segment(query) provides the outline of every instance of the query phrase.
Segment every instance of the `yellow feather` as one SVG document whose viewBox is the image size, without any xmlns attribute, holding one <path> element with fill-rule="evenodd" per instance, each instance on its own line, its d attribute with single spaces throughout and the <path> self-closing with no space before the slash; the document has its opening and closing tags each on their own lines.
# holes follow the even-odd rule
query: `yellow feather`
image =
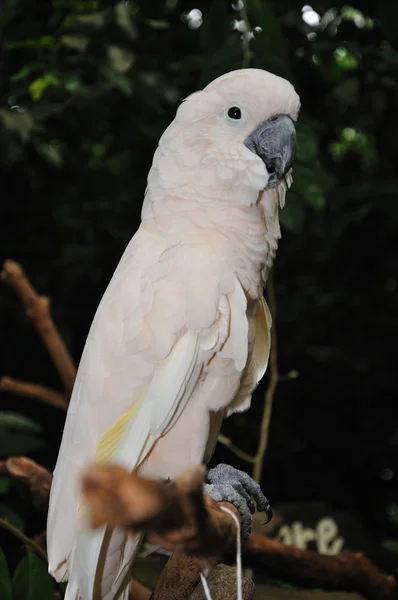
<svg viewBox="0 0 398 600">
<path fill-rule="evenodd" d="M 117 449 L 128 424 L 146 391 L 146 388 L 145 388 L 131 408 L 122 415 L 111 428 L 106 431 L 101 438 L 98 444 L 95 457 L 95 462 L 106 464 L 109 463 Z"/>
</svg>

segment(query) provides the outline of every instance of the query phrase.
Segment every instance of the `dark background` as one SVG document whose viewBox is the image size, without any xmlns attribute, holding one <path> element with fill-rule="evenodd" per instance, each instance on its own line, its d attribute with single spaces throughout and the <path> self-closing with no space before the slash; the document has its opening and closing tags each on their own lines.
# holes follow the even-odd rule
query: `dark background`
<svg viewBox="0 0 398 600">
<path fill-rule="evenodd" d="M 278 359 L 282 380 L 277 388 L 268 449 L 263 472 L 263 488 L 273 503 L 322 500 L 360 515 L 367 531 L 391 546 L 398 532 L 398 440 L 396 342 L 397 338 L 398 96 L 397 2 L 355 0 L 354 6 L 326 0 L 311 3 L 317 23 L 310 27 L 303 18 L 302 3 L 287 1 L 246 1 L 250 27 L 262 27 L 251 41 L 252 64 L 288 78 L 301 96 L 302 110 L 298 126 L 298 153 L 294 171 L 294 183 L 281 216 L 283 236 L 276 260 Z M 182 99 L 220 74 L 242 66 L 242 35 L 230 25 L 240 12 L 221 0 L 121 2 L 8 0 L 2 3 L 2 32 L 0 52 L 0 257 L 19 260 L 39 292 L 51 297 L 54 318 L 75 360 L 79 359 L 93 315 L 124 248 L 138 226 L 146 178 L 158 140 Z M 17 298 L 7 286 L 0 286 L 0 373 L 62 389 L 56 371 Z M 0 421 L 1 455 L 25 454 L 53 469 L 65 416 L 56 409 L 28 399 L 1 393 L 2 408 L 27 418 L 22 422 Z M 37 532 L 44 523 L 20 483 L 3 481 L 1 511 L 29 533 Z M 256 392 L 250 411 L 227 420 L 223 430 L 241 449 L 255 453 L 267 376 Z M 248 466 L 220 446 L 212 462 L 228 462 L 242 469 Z M 203 23 L 192 21 L 192 8 L 201 10 Z"/>
</svg>

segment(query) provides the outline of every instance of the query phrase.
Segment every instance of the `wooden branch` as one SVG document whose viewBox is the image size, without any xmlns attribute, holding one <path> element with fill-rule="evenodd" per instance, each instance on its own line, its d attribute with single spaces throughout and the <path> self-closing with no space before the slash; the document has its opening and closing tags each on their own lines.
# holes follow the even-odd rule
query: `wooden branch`
<svg viewBox="0 0 398 600">
<path fill-rule="evenodd" d="M 46 510 L 48 505 L 48 501 L 52 480 L 52 476 L 49 471 L 32 460 L 26 457 L 11 457 L 4 461 L 0 461 L 0 475 L 10 475 L 27 483 L 30 489 L 32 496 L 34 505 L 39 509 Z"/>
<path fill-rule="evenodd" d="M 54 390 L 43 385 L 29 382 L 25 382 L 8 377 L 4 377 L 0 378 L 0 391 L 3 391 L 19 395 L 30 397 L 64 410 L 67 410 L 68 402 L 64 395 Z"/>
<path fill-rule="evenodd" d="M 17 262 L 10 260 L 6 260 L 3 265 L 3 269 L 0 275 L 1 279 L 12 287 L 24 305 L 27 313 L 46 347 L 57 370 L 63 383 L 66 393 L 70 396 L 76 375 L 76 367 L 51 317 L 50 312 L 50 302 L 49 298 L 39 295 L 28 279 L 22 268 Z"/>
<path fill-rule="evenodd" d="M 98 526 L 105 524 L 123 526 L 132 531 L 145 531 L 153 543 L 175 551 L 161 575 L 152 600 L 184 600 L 190 597 L 198 583 L 200 570 L 213 565 L 224 552 L 235 546 L 236 529 L 231 517 L 219 508 L 223 505 L 238 513 L 232 505 L 225 503 L 217 503 L 202 492 L 204 468 L 191 469 L 173 484 L 152 481 L 118 467 L 93 467 L 89 468 L 83 478 L 83 493 L 91 509 L 92 524 Z M 369 600 L 395 600 L 398 596 L 398 585 L 395 577 L 383 573 L 360 553 L 344 553 L 334 556 L 327 556 L 306 550 L 298 549 L 260 534 L 253 533 L 243 549 L 244 557 L 256 560 L 270 569 L 272 575 L 296 584 L 309 587 L 323 587 L 359 592 Z M 37 506 L 43 509 L 47 506 L 52 477 L 49 471 L 26 457 L 13 457 L 0 462 L 0 475 L 11 475 L 23 480 L 29 485 Z M 141 588 L 140 593 L 145 600 L 146 591 Z"/>
<path fill-rule="evenodd" d="M 224 435 L 220 433 L 218 436 L 218 442 L 225 446 L 227 448 L 234 454 L 243 460 L 251 464 L 255 462 L 255 457 L 249 454 L 242 450 L 238 447 L 234 445 L 231 439 Z"/>
<path fill-rule="evenodd" d="M 270 568 L 273 574 L 289 582 L 304 586 L 315 587 L 324 587 L 362 593 L 369 600 L 395 600 L 398 596 L 398 586 L 396 578 L 391 575 L 384 574 L 361 553 L 354 553 L 348 552 L 333 556 L 322 555 L 308 550 L 303 550 L 288 546 L 277 540 L 258 534 L 253 533 L 244 549 L 246 557 L 250 557 Z"/>
<path fill-rule="evenodd" d="M 5 519 L 0 519 L 0 527 L 7 530 L 21 541 L 32 550 L 46 562 L 47 562 L 47 555 L 45 550 L 32 539 L 24 535 L 20 530 L 15 527 Z"/>
<path fill-rule="evenodd" d="M 161 573 L 157 582 L 156 587 L 153 593 L 151 600 L 185 600 L 189 599 L 200 582 L 200 566 L 198 562 L 194 557 L 181 554 L 182 553 L 174 553 L 170 558 Z"/>
<path fill-rule="evenodd" d="M 235 545 L 236 537 L 236 526 L 230 515 L 222 510 L 221 506 L 225 505 L 239 518 L 236 508 L 226 503 L 217 503 L 209 496 L 203 493 L 204 467 L 196 467 L 187 471 L 172 483 L 150 480 L 134 472 L 130 473 L 120 466 L 93 466 L 87 470 L 82 478 L 82 486 L 83 496 L 90 509 L 91 526 L 97 527 L 105 524 L 122 527 L 134 532 L 141 531 L 145 533 L 150 541 L 172 551 L 203 558 L 206 564 L 215 564 L 218 557 Z"/>
<path fill-rule="evenodd" d="M 231 600 L 237 598 L 237 590 L 236 571 L 235 567 L 219 564 L 211 572 L 207 580 L 212 600 Z M 253 600 L 255 589 L 255 583 L 249 578 L 244 576 L 242 579 L 242 600 Z M 199 583 L 189 600 L 206 600 L 202 584 Z"/>
<path fill-rule="evenodd" d="M 279 379 L 277 352 L 276 315 L 276 300 L 273 276 L 273 268 L 269 275 L 267 286 L 269 307 L 272 318 L 271 339 L 271 344 L 269 362 L 269 366 L 270 378 L 268 387 L 265 394 L 264 403 L 264 410 L 260 430 L 260 435 L 258 447 L 254 460 L 253 473 L 253 478 L 260 483 L 262 474 L 264 458 L 268 445 L 270 424 L 273 406 L 273 402 L 275 393 Z"/>
<path fill-rule="evenodd" d="M 248 68 L 251 62 L 252 54 L 250 50 L 251 32 L 251 26 L 249 21 L 245 2 L 242 2 L 241 7 L 239 11 L 239 16 L 242 21 L 244 21 L 246 28 L 241 37 L 242 41 L 242 68 Z"/>
<path fill-rule="evenodd" d="M 198 564 L 193 557 L 183 555 L 175 553 L 169 560 L 161 574 L 151 600 L 205 600 L 203 588 L 200 578 L 200 569 Z M 236 569 L 233 567 L 220 564 L 215 567 L 207 578 L 212 600 L 230 600 L 237 597 L 236 588 Z M 242 579 L 242 588 L 243 600 L 252 600 L 254 594 L 255 586 L 251 579 L 244 577 Z"/>
<path fill-rule="evenodd" d="M 231 516 L 222 510 L 222 506 L 227 507 L 239 518 L 238 512 L 234 506 L 226 503 L 217 503 L 209 496 L 203 493 L 204 466 L 190 469 L 172 483 L 151 480 L 117 466 L 91 466 L 82 477 L 83 498 L 90 509 L 90 518 L 93 528 L 106 524 L 112 526 L 125 527 L 129 532 L 144 532 L 150 541 L 174 552 L 166 567 L 162 573 L 153 596 L 153 600 L 184 600 L 201 596 L 196 595 L 200 572 L 206 571 L 215 566 L 219 557 L 232 547 L 235 543 L 237 532 L 235 523 Z M 227 596 L 218 596 L 219 600 L 230 600 L 230 589 Z M 252 599 L 252 593 L 245 593 L 244 600 Z M 246 584 L 245 590 L 252 592 L 252 588 Z"/>
</svg>

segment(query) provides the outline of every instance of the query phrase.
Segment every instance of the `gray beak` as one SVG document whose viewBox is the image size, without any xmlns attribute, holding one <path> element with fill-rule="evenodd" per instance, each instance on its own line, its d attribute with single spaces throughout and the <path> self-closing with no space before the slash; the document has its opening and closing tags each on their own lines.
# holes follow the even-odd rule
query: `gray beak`
<svg viewBox="0 0 398 600">
<path fill-rule="evenodd" d="M 296 135 L 294 123 L 288 115 L 276 115 L 263 122 L 246 138 L 245 143 L 246 147 L 262 159 L 270 176 L 267 186 L 267 188 L 272 188 L 277 186 L 284 178 L 290 169 L 294 160 L 296 147 Z"/>
</svg>

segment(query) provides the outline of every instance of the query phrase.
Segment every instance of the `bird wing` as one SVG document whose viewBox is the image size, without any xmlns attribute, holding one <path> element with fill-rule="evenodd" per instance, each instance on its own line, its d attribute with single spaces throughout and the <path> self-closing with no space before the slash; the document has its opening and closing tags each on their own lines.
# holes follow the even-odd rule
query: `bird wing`
<svg viewBox="0 0 398 600">
<path fill-rule="evenodd" d="M 250 358 L 240 382 L 240 387 L 235 397 L 229 406 L 226 412 L 227 417 L 236 412 L 242 412 L 248 409 L 250 405 L 252 394 L 257 385 L 264 375 L 267 369 L 271 345 L 271 338 L 272 316 L 265 300 L 262 296 L 258 301 L 255 313 L 252 319 L 252 327 L 248 328 L 253 330 L 254 341 L 249 337 L 249 346 L 251 346 L 251 351 Z"/>
<path fill-rule="evenodd" d="M 122 464 L 131 470 L 140 464 L 151 449 L 157 438 L 165 433 L 179 417 L 191 395 L 204 367 L 223 345 L 228 335 L 230 324 L 229 299 L 241 287 L 230 268 L 217 262 L 207 249 L 195 243 L 169 245 L 163 238 L 148 234 L 142 226 L 127 248 L 103 297 L 90 330 L 80 364 L 68 412 L 51 492 L 48 522 L 48 541 L 49 571 L 59 580 L 67 580 L 72 563 L 79 574 L 79 591 L 86 600 L 92 598 L 96 569 L 104 539 L 104 531 L 89 531 L 84 510 L 80 510 L 79 475 L 83 467 L 94 460 Z"/>
</svg>

